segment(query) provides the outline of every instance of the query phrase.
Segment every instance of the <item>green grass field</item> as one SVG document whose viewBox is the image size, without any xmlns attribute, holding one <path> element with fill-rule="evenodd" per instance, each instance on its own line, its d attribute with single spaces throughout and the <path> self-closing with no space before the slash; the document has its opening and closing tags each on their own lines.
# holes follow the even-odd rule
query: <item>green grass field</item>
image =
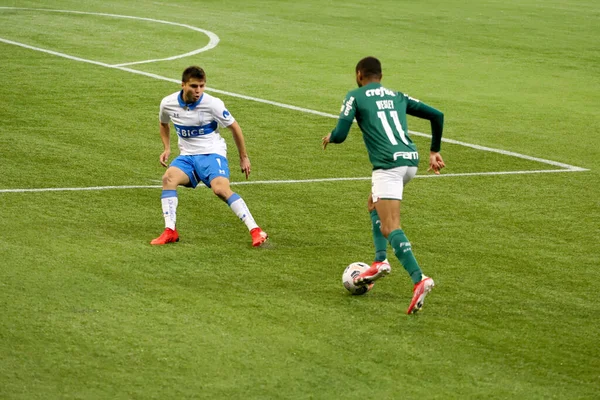
<svg viewBox="0 0 600 400">
<path fill-rule="evenodd" d="M 600 29 L 598 1 L 510 0 L 405 2 L 231 1 L 0 1 L 0 399 L 596 399 L 600 397 Z M 366 211 L 370 170 L 360 131 L 354 126 L 346 143 L 321 150 L 320 141 L 336 124 L 333 118 L 308 111 L 335 115 L 346 92 L 355 86 L 353 71 L 358 59 L 372 54 L 383 61 L 385 87 L 403 91 L 445 112 L 446 120 L 442 150 L 447 166 L 442 177 L 427 175 L 425 161 L 405 192 L 402 223 L 424 272 L 437 283 L 419 316 L 404 315 L 411 297 L 412 283 L 397 260 L 392 260 L 393 272 L 365 296 L 350 296 L 340 283 L 346 264 L 374 259 L 369 216 Z M 253 168 L 248 185 L 237 168 L 236 149 L 228 130 L 222 132 L 229 145 L 233 187 L 246 201 L 258 222 L 271 236 L 264 248 L 252 249 L 246 227 L 207 189 L 179 189 L 179 244 L 153 248 L 148 242 L 163 230 L 159 185 L 162 172 L 157 117 L 160 99 L 177 90 L 182 69 L 194 63 L 206 68 L 210 93 L 221 98 L 243 128 Z M 188 57 L 115 67 L 121 64 L 174 57 L 209 45 L 207 34 L 160 20 L 212 31 L 221 40 L 215 48 Z M 410 130 L 429 133 L 428 122 L 409 118 Z M 425 155 L 430 139 L 414 134 L 413 138 Z M 145 188 L 81 190 L 108 186 L 141 186 Z M 259 101 L 265 100 L 303 108 L 297 110 Z"/>
</svg>

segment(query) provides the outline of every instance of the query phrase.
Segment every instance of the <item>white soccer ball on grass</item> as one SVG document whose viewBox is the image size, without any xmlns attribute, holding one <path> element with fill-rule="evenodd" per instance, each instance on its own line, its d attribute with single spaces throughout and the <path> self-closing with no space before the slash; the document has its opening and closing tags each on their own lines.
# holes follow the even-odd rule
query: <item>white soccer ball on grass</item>
<svg viewBox="0 0 600 400">
<path fill-rule="evenodd" d="M 359 286 L 354 286 L 354 279 L 359 276 L 362 272 L 366 271 L 370 267 L 368 264 L 361 262 L 354 262 L 346 267 L 342 276 L 342 281 L 344 286 L 351 294 L 356 295 L 361 295 L 366 293 L 371 290 L 375 283 L 372 283 L 367 285 Z"/>
</svg>

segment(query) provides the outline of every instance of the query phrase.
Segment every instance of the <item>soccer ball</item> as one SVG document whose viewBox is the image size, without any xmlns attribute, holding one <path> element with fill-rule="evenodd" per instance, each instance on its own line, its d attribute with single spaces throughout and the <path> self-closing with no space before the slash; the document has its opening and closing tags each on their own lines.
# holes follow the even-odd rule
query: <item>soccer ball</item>
<svg viewBox="0 0 600 400">
<path fill-rule="evenodd" d="M 354 286 L 354 278 L 355 278 L 370 267 L 370 266 L 365 263 L 361 262 L 354 262 L 346 267 L 342 276 L 342 281 L 344 286 L 351 294 L 356 295 L 361 295 L 366 293 L 371 290 L 375 283 L 361 286 Z"/>
</svg>

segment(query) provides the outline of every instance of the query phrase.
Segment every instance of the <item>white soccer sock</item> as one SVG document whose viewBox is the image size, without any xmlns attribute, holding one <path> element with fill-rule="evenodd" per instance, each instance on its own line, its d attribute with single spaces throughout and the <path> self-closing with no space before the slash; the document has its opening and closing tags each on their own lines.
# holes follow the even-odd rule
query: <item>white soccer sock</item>
<svg viewBox="0 0 600 400">
<path fill-rule="evenodd" d="M 235 193 L 226 201 L 234 213 L 239 217 L 241 221 L 245 223 L 248 229 L 251 230 L 258 227 L 244 200 L 236 193 Z"/>
<path fill-rule="evenodd" d="M 176 219 L 176 211 L 178 203 L 178 198 L 175 191 L 170 191 L 164 190 L 161 199 L 163 214 L 165 221 L 165 228 L 175 229 Z"/>
</svg>

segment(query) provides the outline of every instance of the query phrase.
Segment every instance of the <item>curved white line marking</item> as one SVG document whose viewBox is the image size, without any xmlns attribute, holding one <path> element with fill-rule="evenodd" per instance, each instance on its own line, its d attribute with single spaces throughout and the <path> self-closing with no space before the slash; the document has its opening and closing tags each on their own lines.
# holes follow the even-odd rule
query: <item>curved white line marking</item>
<svg viewBox="0 0 600 400">
<path fill-rule="evenodd" d="M 486 151 L 528 160 L 564 168 L 560 170 L 507 171 L 454 174 L 446 174 L 442 176 L 466 176 L 489 175 L 519 174 L 542 173 L 573 172 L 579 172 L 590 171 L 588 169 L 555 161 L 530 156 L 514 152 L 477 145 L 446 138 L 442 138 L 443 142 L 469 147 L 477 150 Z M 178 84 L 180 81 L 155 74 L 123 67 L 124 64 L 112 65 L 96 61 L 84 59 L 45 49 L 40 48 L 9 40 L 0 38 L 0 42 L 14 45 L 29 49 L 46 53 L 76 61 L 83 62 L 124 71 Z M 337 119 L 338 115 L 323 112 L 278 102 L 207 87 L 206 90 L 248 100 L 315 115 Z M 409 130 L 409 134 L 425 137 L 431 137 L 431 135 L 419 132 Z M 21 191 L 24 189 L 6 189 L 0 191 L 2 193 L 17 191 Z M 99 190 L 94 188 L 86 189 L 69 188 L 60 190 Z M 337 178 L 337 180 L 357 179 L 361 180 L 370 178 Z M 102 189 L 107 188 L 130 188 L 126 186 L 124 187 L 101 187 Z M 0 9 L 20 9 L 12 7 L 0 7 Z M 282 183 L 287 181 L 269 181 L 267 182 Z M 139 19 L 136 17 L 121 16 L 125 18 Z M 179 25 L 178 24 L 161 21 L 165 23 Z M 254 182 L 257 183 L 266 183 L 266 181 Z M 420 177 L 430 177 L 427 174 Z M 89 14 L 85 12 L 78 12 L 76 13 Z M 110 14 L 100 14 L 103 15 L 112 15 Z M 35 192 L 39 189 L 33 189 Z M 48 189 L 42 189 L 43 192 Z M 26 189 L 23 191 L 30 191 Z"/>
<path fill-rule="evenodd" d="M 569 172 L 578 172 L 589 171 L 589 169 L 545 159 L 530 156 L 514 152 L 482 146 L 446 138 L 442 138 L 442 141 L 449 143 L 472 148 L 478 150 L 491 152 L 560 167 L 566 169 L 560 170 L 546 170 L 491 172 L 481 173 L 451 174 L 446 174 L 442 176 L 457 176 L 490 175 L 542 173 Z M 178 84 L 180 81 L 154 74 L 125 67 L 111 65 L 68 55 L 0 38 L 0 42 L 9 44 L 62 57 L 75 61 L 83 62 L 124 71 Z M 283 103 L 267 100 L 207 87 L 206 90 L 252 101 L 254 101 L 301 112 L 330 118 L 337 119 L 337 115 L 304 108 Z M 411 135 L 426 137 L 432 137 L 424 133 L 408 130 Z M 13 190 L 0 190 L 0 193 L 5 193 Z M 63 190 L 79 190 L 78 189 L 65 189 Z M 22 189 L 14 189 L 18 192 Z M 96 189 L 86 189 L 89 190 L 98 190 Z M 279 181 L 272 181 L 276 183 Z"/>
<path fill-rule="evenodd" d="M 209 43 L 205 46 L 187 53 L 164 58 L 155 59 L 116 64 L 112 65 L 117 67 L 122 66 L 173 60 L 190 56 L 209 50 L 217 46 L 220 40 L 216 34 L 210 31 L 185 24 L 149 18 L 130 16 L 114 14 L 89 12 L 68 10 L 60 10 L 36 8 L 8 7 L 0 7 L 0 9 L 21 10 L 38 11 L 64 13 L 78 14 L 91 15 L 138 20 L 164 24 L 183 27 L 195 31 L 203 33 L 209 37 Z"/>
</svg>

